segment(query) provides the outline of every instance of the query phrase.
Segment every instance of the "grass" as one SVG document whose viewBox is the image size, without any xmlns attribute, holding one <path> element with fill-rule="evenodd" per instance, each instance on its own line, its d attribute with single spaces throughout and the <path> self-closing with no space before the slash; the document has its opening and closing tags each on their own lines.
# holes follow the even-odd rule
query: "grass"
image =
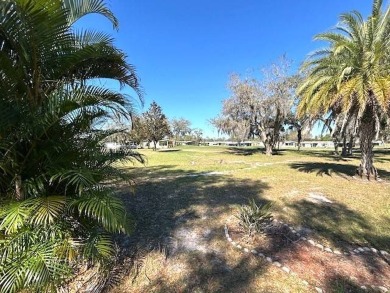
<svg viewBox="0 0 390 293">
<path fill-rule="evenodd" d="M 137 185 L 134 195 L 128 189 L 122 186 L 121 193 L 126 202 L 128 210 L 136 217 L 138 223 L 135 232 L 126 243 L 136 262 L 122 283 L 114 292 L 284 292 L 309 292 L 296 277 L 286 275 L 258 259 L 235 250 L 227 244 L 223 234 L 223 225 L 228 217 L 237 213 L 238 206 L 247 203 L 250 197 L 259 201 L 272 202 L 274 215 L 296 226 L 304 226 L 314 230 L 319 240 L 334 247 L 343 247 L 348 244 L 369 245 L 390 251 L 390 151 L 385 148 L 376 150 L 376 163 L 382 182 L 371 182 L 352 177 L 359 162 L 358 156 L 345 159 L 333 156 L 330 150 L 305 149 L 300 152 L 292 149 L 280 151 L 278 155 L 267 157 L 255 148 L 200 147 L 190 146 L 167 151 L 140 150 L 149 159 L 146 165 L 121 165 L 133 175 Z M 322 195 L 331 200 L 332 204 L 313 203 L 306 199 L 312 194 Z"/>
</svg>

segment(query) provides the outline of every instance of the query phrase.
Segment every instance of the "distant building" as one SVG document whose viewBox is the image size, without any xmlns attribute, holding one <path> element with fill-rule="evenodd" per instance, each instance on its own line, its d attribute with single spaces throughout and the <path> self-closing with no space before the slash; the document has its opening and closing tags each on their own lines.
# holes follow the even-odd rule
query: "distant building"
<svg viewBox="0 0 390 293">
<path fill-rule="evenodd" d="M 175 146 L 186 145 L 213 146 L 245 147 L 263 146 L 263 143 L 260 141 L 244 141 L 240 142 L 234 141 L 203 141 L 199 142 L 193 141 L 176 141 L 169 139 L 164 139 L 157 142 L 156 149 L 164 149 L 171 148 Z M 149 148 L 153 147 L 153 142 L 144 141 L 139 145 L 132 142 L 124 144 L 120 144 L 115 142 L 108 142 L 104 143 L 105 148 L 109 150 L 115 151 L 121 148 Z M 301 141 L 301 148 L 334 148 L 334 141 Z M 298 143 L 295 141 L 286 141 L 280 143 L 280 147 L 297 147 Z M 373 141 L 373 146 L 380 146 L 384 145 L 384 141 Z M 338 146 L 342 147 L 342 143 L 340 141 Z"/>
<path fill-rule="evenodd" d="M 373 146 L 380 146 L 384 145 L 384 141 L 376 140 L 378 141 L 373 141 L 372 144 L 373 142 Z"/>
<path fill-rule="evenodd" d="M 295 147 L 297 146 L 297 142 L 293 141 L 285 141 L 282 145 L 286 146 Z"/>
<path fill-rule="evenodd" d="M 158 149 L 163 149 L 172 148 L 174 145 L 174 141 L 170 139 L 162 139 L 157 142 L 156 147 Z M 154 146 L 153 142 L 143 141 L 140 145 L 141 148 L 151 148 Z"/>
<path fill-rule="evenodd" d="M 208 146 L 229 146 L 233 147 L 235 146 L 242 147 L 259 146 L 261 143 L 258 141 L 244 141 L 240 142 L 234 141 L 204 141 L 200 143 L 199 144 L 199 145 Z"/>
<path fill-rule="evenodd" d="M 263 143 L 260 141 L 245 141 L 241 142 L 231 141 L 205 141 L 200 143 L 200 145 L 207 146 L 228 146 L 235 147 L 233 146 L 242 147 L 246 147 L 263 146 Z M 301 147 L 316 148 L 316 147 L 321 148 L 331 148 L 335 147 L 333 141 L 305 141 L 301 142 Z M 280 143 L 280 146 L 289 147 L 297 147 L 298 145 L 299 144 L 295 141 L 286 141 Z"/>
<path fill-rule="evenodd" d="M 113 151 L 115 151 L 119 150 L 122 146 L 121 144 L 114 142 L 106 142 L 105 144 L 104 142 L 104 147 L 108 150 Z"/>
<path fill-rule="evenodd" d="M 176 146 L 185 145 L 197 145 L 197 142 L 192 140 L 190 141 L 181 141 L 177 140 L 176 142 L 175 140 L 175 144 Z"/>
</svg>

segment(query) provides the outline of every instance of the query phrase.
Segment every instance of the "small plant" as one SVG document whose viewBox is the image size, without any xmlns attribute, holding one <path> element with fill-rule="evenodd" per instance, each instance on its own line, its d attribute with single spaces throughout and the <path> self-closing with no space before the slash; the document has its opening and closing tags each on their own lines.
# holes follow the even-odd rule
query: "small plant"
<svg viewBox="0 0 390 293">
<path fill-rule="evenodd" d="M 269 203 L 262 205 L 257 205 L 253 198 L 249 200 L 249 205 L 243 205 L 239 208 L 239 212 L 237 217 L 239 221 L 239 224 L 243 229 L 251 238 L 255 233 L 259 233 L 264 232 L 265 228 L 269 225 L 272 219 L 272 215 L 270 211 L 271 203 Z"/>
</svg>

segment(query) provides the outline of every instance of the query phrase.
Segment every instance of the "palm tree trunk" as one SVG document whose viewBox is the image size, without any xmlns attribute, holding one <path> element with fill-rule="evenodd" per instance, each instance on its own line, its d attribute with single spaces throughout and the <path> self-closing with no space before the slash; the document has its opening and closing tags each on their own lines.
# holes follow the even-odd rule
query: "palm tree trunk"
<svg viewBox="0 0 390 293">
<path fill-rule="evenodd" d="M 348 143 L 348 155 L 352 156 L 353 152 L 352 149 L 353 151 L 353 146 L 354 136 L 352 135 L 351 134 L 350 139 Z"/>
<path fill-rule="evenodd" d="M 343 136 L 343 145 L 342 152 L 341 156 L 344 157 L 348 156 L 347 155 L 347 143 L 346 138 L 347 140 L 345 133 Z"/>
<path fill-rule="evenodd" d="M 371 119 L 362 119 L 360 126 L 360 141 L 361 159 L 361 163 L 357 171 L 359 176 L 361 177 L 365 176 L 368 180 L 373 177 L 377 180 L 378 175 L 373 163 L 373 156 L 374 158 L 373 149 L 373 144 L 372 142 L 375 136 L 375 121 L 371 116 Z"/>
<path fill-rule="evenodd" d="M 339 147 L 339 139 L 338 141 L 337 137 L 334 137 L 333 141 L 334 145 L 334 153 L 335 155 L 339 155 L 339 149 L 338 151 Z"/>
<path fill-rule="evenodd" d="M 302 131 L 301 127 L 298 127 L 297 130 L 297 139 L 298 151 L 300 151 L 301 144 L 302 138 Z"/>
<path fill-rule="evenodd" d="M 20 175 L 17 175 L 15 181 L 15 196 L 16 200 L 20 201 L 21 200 L 25 197 L 24 196 L 22 184 L 22 180 Z"/>
</svg>

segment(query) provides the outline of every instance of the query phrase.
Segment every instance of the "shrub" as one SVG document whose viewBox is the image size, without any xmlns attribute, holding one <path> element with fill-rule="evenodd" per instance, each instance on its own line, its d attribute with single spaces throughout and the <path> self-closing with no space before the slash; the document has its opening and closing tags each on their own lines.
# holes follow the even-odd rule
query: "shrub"
<svg viewBox="0 0 390 293">
<path fill-rule="evenodd" d="M 271 202 L 263 205 L 257 205 L 253 198 L 249 200 L 249 205 L 243 205 L 239 208 L 239 212 L 237 218 L 238 218 L 240 227 L 249 235 L 247 236 L 252 236 L 256 233 L 264 232 L 265 228 L 269 225 L 272 220 L 272 215 L 270 211 L 271 207 Z"/>
</svg>

